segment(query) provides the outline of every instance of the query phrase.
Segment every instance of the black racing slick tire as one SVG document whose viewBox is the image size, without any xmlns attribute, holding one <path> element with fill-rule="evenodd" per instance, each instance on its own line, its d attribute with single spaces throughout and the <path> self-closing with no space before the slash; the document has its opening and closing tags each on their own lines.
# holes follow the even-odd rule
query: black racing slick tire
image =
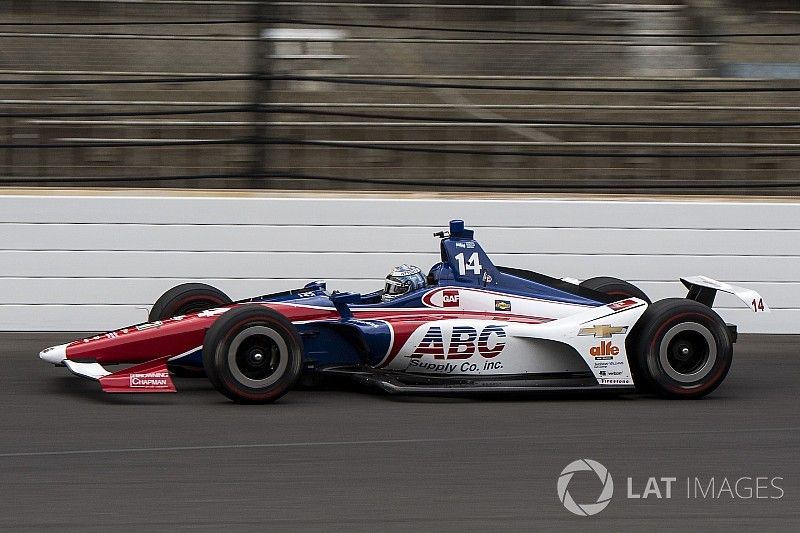
<svg viewBox="0 0 800 533">
<path fill-rule="evenodd" d="M 230 304 L 232 300 L 222 291 L 212 286 L 201 283 L 185 283 L 174 287 L 165 292 L 153 305 L 148 318 L 150 322 L 162 320 L 176 316 L 199 312 L 209 309 L 220 307 Z"/>
<path fill-rule="evenodd" d="M 635 358 L 638 378 L 644 380 L 646 389 L 666 398 L 690 399 L 705 396 L 719 386 L 729 371 L 733 355 L 733 343 L 725 322 L 710 308 L 695 301 L 681 298 L 669 298 L 651 304 L 636 324 L 629 345 L 629 356 Z"/>
<path fill-rule="evenodd" d="M 612 296 L 617 296 L 621 299 L 629 297 L 636 297 L 650 303 L 650 299 L 641 289 L 630 283 L 614 277 L 601 276 L 588 279 L 580 283 L 579 286 L 600 292 Z"/>
<path fill-rule="evenodd" d="M 154 304 L 148 316 L 148 321 L 153 322 L 167 319 L 176 316 L 200 312 L 206 310 L 231 304 L 232 300 L 222 291 L 212 286 L 201 283 L 185 283 L 174 287 L 165 292 Z M 203 377 L 204 373 L 202 369 L 195 367 L 191 367 L 168 363 L 168 370 L 177 377 Z"/>
<path fill-rule="evenodd" d="M 303 350 L 301 337 L 292 323 L 278 312 L 258 304 L 248 304 L 231 310 L 220 316 L 206 333 L 203 348 L 203 365 L 207 376 L 215 388 L 230 399 L 239 403 L 270 403 L 281 397 L 294 386 L 300 376 Z"/>
</svg>

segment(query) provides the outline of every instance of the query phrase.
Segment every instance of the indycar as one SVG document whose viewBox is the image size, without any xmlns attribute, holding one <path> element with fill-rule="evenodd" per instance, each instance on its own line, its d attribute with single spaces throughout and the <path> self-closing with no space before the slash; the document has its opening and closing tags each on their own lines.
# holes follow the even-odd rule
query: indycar
<svg viewBox="0 0 800 533">
<path fill-rule="evenodd" d="M 44 349 L 39 355 L 44 361 L 68 368 L 73 374 L 96 381 L 108 393 L 176 392 L 173 375 L 204 374 L 216 390 L 238 403 L 271 403 L 290 391 L 302 377 L 338 376 L 394 394 L 459 394 L 574 391 L 648 392 L 671 398 L 699 398 L 719 387 L 731 365 L 737 328 L 724 322 L 712 308 L 717 291 L 735 294 L 755 312 L 770 312 L 759 293 L 701 276 L 680 278 L 689 291 L 685 298 L 669 298 L 653 302 L 636 286 L 612 277 L 599 277 L 583 281 L 559 279 L 530 271 L 494 265 L 462 220 L 451 220 L 448 231 L 438 232 L 441 260 L 431 268 L 421 287 L 386 300 L 383 289 L 368 294 L 328 291 L 325 282 L 314 281 L 300 288 L 234 302 L 223 292 L 206 284 L 190 283 L 171 288 L 154 303 L 147 322 Z M 128 365 L 114 373 L 105 367 L 113 365 Z"/>
</svg>

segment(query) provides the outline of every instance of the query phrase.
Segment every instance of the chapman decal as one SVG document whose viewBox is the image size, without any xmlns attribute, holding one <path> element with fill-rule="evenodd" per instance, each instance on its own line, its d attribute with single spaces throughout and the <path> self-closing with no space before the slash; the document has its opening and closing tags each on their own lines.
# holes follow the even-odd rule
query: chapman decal
<svg viewBox="0 0 800 533">
<path fill-rule="evenodd" d="M 133 373 L 129 375 L 129 386 L 133 388 L 169 388 L 168 372 L 165 371 L 161 372 L 139 373 Z"/>
</svg>

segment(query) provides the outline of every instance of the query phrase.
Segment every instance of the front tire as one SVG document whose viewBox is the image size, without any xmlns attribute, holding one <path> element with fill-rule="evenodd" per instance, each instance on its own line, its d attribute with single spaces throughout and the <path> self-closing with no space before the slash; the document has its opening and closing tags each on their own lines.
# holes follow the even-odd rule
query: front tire
<svg viewBox="0 0 800 533">
<path fill-rule="evenodd" d="M 293 324 L 278 312 L 257 304 L 253 304 L 235 308 L 223 314 L 207 331 L 203 347 L 203 365 L 207 376 L 217 390 L 237 403 L 267 403 L 275 401 L 291 389 L 300 375 L 303 351 L 301 338 Z"/>
<path fill-rule="evenodd" d="M 201 283 L 185 283 L 174 287 L 164 293 L 154 304 L 147 319 L 151 322 L 162 320 L 176 316 L 199 312 L 209 309 L 229 305 L 233 301 L 222 291 L 212 286 Z"/>
<path fill-rule="evenodd" d="M 212 286 L 201 283 L 184 283 L 176 286 L 168 290 L 156 301 L 151 310 L 148 317 L 149 322 L 162 321 L 175 316 L 191 314 L 230 304 L 232 300 L 222 291 Z M 175 376 L 192 378 L 205 376 L 202 368 L 167 363 L 168 369 Z"/>
<path fill-rule="evenodd" d="M 712 309 L 695 301 L 679 298 L 672 298 L 659 301 L 649 306 L 636 325 L 629 353 L 636 361 L 637 377 L 646 381 L 646 388 L 664 397 L 688 399 L 702 397 L 713 391 L 723 381 L 731 366 L 733 353 L 733 345 L 726 324 Z"/>
</svg>

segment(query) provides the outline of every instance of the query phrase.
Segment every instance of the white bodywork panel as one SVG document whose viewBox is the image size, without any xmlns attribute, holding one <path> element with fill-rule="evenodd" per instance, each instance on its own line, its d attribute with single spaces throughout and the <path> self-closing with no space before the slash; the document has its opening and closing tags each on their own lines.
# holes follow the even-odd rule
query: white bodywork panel
<svg viewBox="0 0 800 533">
<path fill-rule="evenodd" d="M 419 325 L 385 367 L 389 370 L 438 375 L 468 376 L 515 375 L 572 372 L 583 372 L 589 369 L 601 385 L 624 386 L 633 384 L 625 348 L 625 338 L 647 307 L 647 302 L 632 297 L 612 304 L 591 307 L 523 297 L 470 288 L 441 288 L 430 292 L 423 300 L 429 307 L 480 312 L 486 317 L 449 319 L 445 317 Z M 542 317 L 542 323 L 536 323 L 536 317 Z"/>
<path fill-rule="evenodd" d="M 112 373 L 108 371 L 98 363 L 83 363 L 65 360 L 64 363 L 70 371 L 79 376 L 95 380 L 99 380 L 101 378 L 111 374 Z"/>
<path fill-rule="evenodd" d="M 514 324 L 509 327 L 509 334 L 516 337 L 532 337 L 556 341 L 572 346 L 584 360 L 600 385 L 632 385 L 633 381 L 626 351 L 625 342 L 630 330 L 647 308 L 647 302 L 634 298 L 631 298 L 614 303 L 589 309 L 583 312 L 558 320 L 535 326 Z"/>
<path fill-rule="evenodd" d="M 496 313 L 498 317 L 509 316 L 541 317 L 550 319 L 567 317 L 583 310 L 593 308 L 592 306 L 510 294 L 481 288 L 453 287 L 441 287 L 428 292 L 422 298 L 423 304 L 431 308 L 440 308 L 453 311 L 457 310 L 486 313 Z"/>
<path fill-rule="evenodd" d="M 764 301 L 762 297 L 757 291 L 717 281 L 705 276 L 693 276 L 689 277 L 681 277 L 680 279 L 683 284 L 689 288 L 693 285 L 712 289 L 732 294 L 736 296 L 741 300 L 753 311 L 757 313 L 764 312 L 769 313 L 770 309 Z"/>
</svg>

